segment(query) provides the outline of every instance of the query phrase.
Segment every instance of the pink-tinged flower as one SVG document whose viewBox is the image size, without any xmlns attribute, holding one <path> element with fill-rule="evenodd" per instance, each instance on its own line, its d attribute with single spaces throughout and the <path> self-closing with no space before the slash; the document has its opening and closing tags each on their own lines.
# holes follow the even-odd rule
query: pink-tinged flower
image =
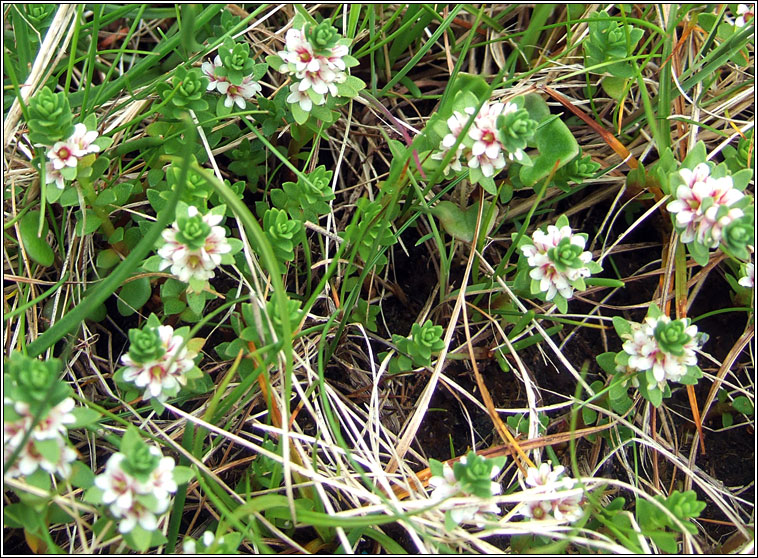
<svg viewBox="0 0 758 558">
<path fill-rule="evenodd" d="M 754 263 L 750 262 L 751 263 L 746 264 L 745 271 L 745 275 L 740 278 L 738 282 L 741 286 L 748 288 L 754 288 L 755 283 L 754 282 Z"/>
<path fill-rule="evenodd" d="M 531 278 L 540 282 L 539 289 L 546 294 L 546 300 L 550 301 L 559 293 L 563 298 L 568 299 L 572 298 L 574 289 L 572 282 L 591 275 L 590 269 L 585 265 L 591 261 L 593 255 L 588 251 L 584 251 L 586 240 L 583 236 L 572 234 L 571 228 L 567 225 L 559 228 L 551 224 L 545 233 L 537 229 L 532 236 L 532 244 L 523 245 L 521 249 L 531 269 L 529 274 Z"/>
<path fill-rule="evenodd" d="M 47 152 L 47 156 L 50 162 L 52 163 L 54 170 L 60 170 L 66 167 L 76 167 L 78 163 L 77 147 L 72 145 L 67 141 L 65 142 L 56 142 L 51 149 Z"/>
<path fill-rule="evenodd" d="M 48 161 L 45 165 L 45 180 L 46 184 L 55 183 L 56 187 L 62 190 L 65 188 L 65 180 L 59 169 L 56 169 L 52 161 Z"/>
<path fill-rule="evenodd" d="M 335 83 L 337 79 L 337 74 L 333 71 L 326 67 L 321 67 L 317 72 L 310 72 L 308 71 L 297 74 L 301 81 L 298 84 L 298 90 L 303 91 L 311 89 L 316 93 L 320 95 L 330 94 L 337 97 L 338 93 Z"/>
<path fill-rule="evenodd" d="M 468 132 L 468 136 L 474 140 L 471 150 L 471 157 L 468 162 L 469 168 L 481 168 L 482 174 L 486 177 L 492 177 L 506 165 L 502 143 L 498 140 L 497 119 L 503 113 L 507 106 L 502 103 L 492 103 L 486 102 L 481 108 Z M 509 105 L 508 110 L 511 110 Z"/>
<path fill-rule="evenodd" d="M 212 91 L 221 83 L 227 81 L 226 77 L 216 76 L 216 69 L 222 66 L 222 62 L 219 55 L 216 55 L 213 62 L 203 62 L 201 66 L 201 70 L 205 76 L 209 78 L 209 82 L 207 86 L 207 91 Z"/>
<path fill-rule="evenodd" d="M 743 198 L 744 194 L 733 187 L 732 177 L 728 176 L 717 178 L 710 177 L 710 170 L 704 162 L 692 169 L 681 169 L 679 174 L 686 184 L 677 187 L 675 199 L 667 205 L 667 210 L 675 216 L 675 220 L 682 242 L 687 243 L 695 241 L 709 248 L 717 247 L 721 239 L 723 228 L 744 215 L 740 208 L 730 208 L 723 217 L 717 218 L 720 208 L 731 206 Z"/>
<path fill-rule="evenodd" d="M 14 421 L 6 420 L 3 421 L 3 437 L 4 451 L 6 457 L 16 449 L 20 444 L 27 431 L 31 426 L 32 422 L 30 418 L 22 415 L 19 419 Z"/>
<path fill-rule="evenodd" d="M 565 471 L 564 466 L 558 466 L 553 469 L 551 464 L 547 462 L 542 462 L 538 468 L 532 467 L 529 468 L 525 479 L 526 484 L 533 488 L 554 489 L 556 484 Z"/>
<path fill-rule="evenodd" d="M 158 525 L 155 513 L 139 502 L 135 501 L 132 506 L 124 510 L 118 509 L 118 514 L 111 507 L 111 511 L 116 518 L 121 518 L 119 525 L 119 532 L 123 534 L 131 532 L 137 524 L 148 532 L 156 530 Z"/>
<path fill-rule="evenodd" d="M 296 72 L 318 72 L 321 66 L 319 59 L 314 54 L 312 47 L 305 37 L 303 31 L 292 28 L 287 31 L 285 38 L 286 50 L 278 53 L 281 58 L 287 63 L 294 64 Z M 279 70 L 284 72 L 284 69 Z"/>
<path fill-rule="evenodd" d="M 75 125 L 74 133 L 67 139 L 67 143 L 74 149 L 74 152 L 77 157 L 82 157 L 89 153 L 100 152 L 100 147 L 93 143 L 98 137 L 98 131 L 88 131 L 85 125 L 81 123 Z"/>
<path fill-rule="evenodd" d="M 136 495 L 140 493 L 140 485 L 136 478 L 122 469 L 122 464 L 127 457 L 121 453 L 115 453 L 108 459 L 104 472 L 99 475 L 95 478 L 95 485 L 102 490 L 102 500 L 106 505 L 110 505 L 112 514 L 117 517 L 121 517 L 124 511 L 132 507 Z"/>
<path fill-rule="evenodd" d="M 173 458 L 169 457 L 161 457 L 157 467 L 152 472 L 148 480 L 143 487 L 144 493 L 152 493 L 160 500 L 168 500 L 170 494 L 176 492 L 177 486 L 173 476 L 175 465 Z M 161 453 L 157 448 L 151 447 L 151 452 L 157 455 Z"/>
<path fill-rule="evenodd" d="M 46 416 L 39 421 L 32 432 L 32 438 L 36 440 L 43 440 L 67 436 L 67 426 L 75 423 L 76 419 L 72 412 L 75 406 L 75 402 L 73 398 L 66 398 L 49 410 Z M 16 402 L 14 408 L 17 413 L 29 421 L 29 425 L 33 421 L 33 417 L 28 405 L 23 402 Z"/>
<path fill-rule="evenodd" d="M 323 66 L 324 62 L 330 69 L 340 71 L 346 71 L 346 65 L 343 59 L 344 56 L 348 55 L 349 51 L 348 47 L 345 45 L 336 45 L 331 50 L 331 54 L 327 57 L 321 57 L 321 62 Z"/>
<path fill-rule="evenodd" d="M 751 5 L 743 4 L 739 4 L 737 8 L 737 12 L 738 16 L 735 21 L 735 27 L 742 27 L 746 25 L 754 16 L 754 9 Z"/>
<path fill-rule="evenodd" d="M 221 262 L 222 255 L 231 251 L 231 247 L 226 239 L 224 229 L 218 225 L 223 217 L 219 215 L 209 214 L 202 216 L 202 221 L 211 228 L 201 248 L 194 249 L 179 241 L 176 234 L 180 232 L 178 222 L 174 222 L 173 226 L 163 232 L 162 236 L 166 243 L 157 251 L 163 260 L 158 269 L 170 268 L 172 274 L 180 280 L 188 283 L 192 277 L 203 282 L 215 276 L 214 270 Z M 189 218 L 200 214 L 195 206 L 190 206 L 188 210 Z"/>
<path fill-rule="evenodd" d="M 31 474 L 40 468 L 50 473 L 65 477 L 71 473 L 71 464 L 77 457 L 76 451 L 68 444 L 67 431 L 67 425 L 73 424 L 76 419 L 71 412 L 75 406 L 73 398 L 66 398 L 51 409 L 35 426 L 12 466 L 4 472 L 11 477 Z M 6 404 L 12 404 L 19 418 L 13 421 L 5 420 L 3 424 L 3 452 L 6 459 L 18 448 L 27 432 L 32 426 L 34 419 L 27 403 L 21 402 L 13 402 L 6 399 Z M 36 441 L 48 441 L 54 440 L 58 448 L 58 458 L 57 462 L 51 462 L 40 453 L 34 445 Z"/>
<path fill-rule="evenodd" d="M 71 463 L 77 459 L 77 452 L 69 445 L 65 439 L 58 437 L 53 439 L 58 447 L 58 462 L 52 462 L 45 458 L 36 448 L 33 440 L 28 440 L 26 445 L 22 449 L 12 467 L 4 469 L 4 474 L 10 477 L 31 475 L 39 468 L 51 474 L 55 474 L 63 478 L 69 477 L 71 470 Z M 8 458 L 12 452 L 4 451 Z"/>
<path fill-rule="evenodd" d="M 657 318 L 646 317 L 644 323 L 630 323 L 632 332 L 621 337 L 626 339 L 622 346 L 623 350 L 629 355 L 628 364 L 629 368 L 636 371 L 643 371 L 652 370 L 655 380 L 659 383 L 669 380 L 678 382 L 681 378 L 687 374 L 687 367 L 697 365 L 697 356 L 695 351 L 698 347 L 697 332 L 697 326 L 693 325 L 686 326 L 686 320 L 679 320 L 682 324 L 682 332 L 690 338 L 681 345 L 680 355 L 662 349 L 654 333 L 660 324 L 666 325 L 672 322 L 670 318 L 663 315 Z"/>
<path fill-rule="evenodd" d="M 245 109 L 247 100 L 252 100 L 257 94 L 261 92 L 261 87 L 257 82 L 252 79 L 252 76 L 245 76 L 240 85 L 234 85 L 227 81 L 219 81 L 216 86 L 219 92 L 227 96 L 224 102 L 225 107 L 230 107 L 235 103 L 241 109 Z"/>
<path fill-rule="evenodd" d="M 124 381 L 133 383 L 139 388 L 144 388 L 143 400 L 154 398 L 162 402 L 171 396 L 175 396 L 187 382 L 186 375 L 194 366 L 193 355 L 186 347 L 181 348 L 184 338 L 180 335 L 175 335 L 172 326 L 158 326 L 158 334 L 166 352 L 157 360 L 141 363 L 134 362 L 128 353 L 124 354 L 121 359 L 122 363 L 126 366 L 123 376 Z"/>
<path fill-rule="evenodd" d="M 474 141 L 471 151 L 474 156 L 478 156 L 484 154 L 491 159 L 496 159 L 502 150 L 502 146 L 498 138 L 496 122 L 498 117 L 506 106 L 501 103 L 485 103 L 481 108 L 475 119 L 473 125 L 469 128 L 468 134 Z"/>
</svg>

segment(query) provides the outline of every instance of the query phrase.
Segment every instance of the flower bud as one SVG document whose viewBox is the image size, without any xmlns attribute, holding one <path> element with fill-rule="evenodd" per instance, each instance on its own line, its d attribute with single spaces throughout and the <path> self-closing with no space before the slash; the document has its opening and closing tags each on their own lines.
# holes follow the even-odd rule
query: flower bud
<svg viewBox="0 0 758 558">
<path fill-rule="evenodd" d="M 160 338 L 159 333 L 157 328 L 147 327 L 144 329 L 131 329 L 129 333 L 130 344 L 129 355 L 133 362 L 141 364 L 158 360 L 164 355 L 166 351 Z"/>
<path fill-rule="evenodd" d="M 306 27 L 306 37 L 313 48 L 315 53 L 323 53 L 334 47 L 339 39 L 339 35 L 336 29 L 328 21 L 324 21 L 316 25 L 310 25 Z"/>
<path fill-rule="evenodd" d="M 693 338 L 685 332 L 687 325 L 684 320 L 680 320 L 672 321 L 667 323 L 661 320 L 655 327 L 654 334 L 660 348 L 665 352 L 681 357 L 684 353 L 684 345 Z"/>
<path fill-rule="evenodd" d="M 72 120 L 72 114 L 67 97 L 63 92 L 54 93 L 46 86 L 34 95 L 29 101 L 29 118 L 30 140 L 34 143 L 50 145 L 70 136 L 74 131 Z"/>
<path fill-rule="evenodd" d="M 201 215 L 197 214 L 191 217 L 178 218 L 177 222 L 179 230 L 176 234 L 176 239 L 187 246 L 191 250 L 196 250 L 204 246 L 206 240 L 211 231 L 211 227 L 204 221 Z"/>
</svg>

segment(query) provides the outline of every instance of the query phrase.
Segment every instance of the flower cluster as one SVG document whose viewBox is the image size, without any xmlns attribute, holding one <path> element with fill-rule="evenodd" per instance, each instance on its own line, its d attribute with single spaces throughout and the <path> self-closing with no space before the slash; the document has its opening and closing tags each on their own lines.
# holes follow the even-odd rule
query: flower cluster
<svg viewBox="0 0 758 558">
<path fill-rule="evenodd" d="M 582 492 L 575 488 L 576 480 L 564 475 L 565 470 L 563 466 L 554 467 L 546 462 L 541 464 L 538 468 L 530 467 L 527 472 L 525 483 L 538 494 L 535 498 L 525 502 L 520 509 L 520 514 L 534 520 L 554 520 L 561 523 L 571 523 L 579 519 L 582 514 L 581 504 L 583 499 Z"/>
<path fill-rule="evenodd" d="M 443 464 L 435 460 L 431 460 L 430 467 L 433 474 L 428 483 L 435 488 L 429 498 L 435 502 L 439 502 L 439 509 L 446 512 L 446 526 L 450 527 L 465 521 L 473 521 L 479 528 L 483 527 L 487 514 L 499 515 L 502 511 L 492 498 L 501 493 L 502 488 L 499 483 L 492 481 L 500 472 L 504 464 L 504 458 L 486 459 L 472 452 L 462 458 L 451 467 L 447 462 Z M 453 497 L 465 497 L 465 499 L 449 500 Z"/>
<path fill-rule="evenodd" d="M 531 243 L 527 240 L 520 247 L 522 253 L 526 258 L 530 268 L 531 288 L 532 294 L 545 293 L 545 300 L 567 300 L 572 298 L 574 289 L 584 290 L 585 286 L 583 279 L 602 270 L 597 263 L 591 261 L 593 255 L 585 249 L 587 234 L 573 234 L 566 217 L 562 215 L 555 225 L 547 226 L 547 233 L 536 229 L 531 238 Z"/>
<path fill-rule="evenodd" d="M 67 435 L 67 427 L 77 421 L 71 411 L 74 409 L 74 399 L 67 397 L 51 408 L 33 428 L 34 415 L 29 404 L 22 401 L 15 401 L 6 397 L 4 401 L 4 439 L 3 452 L 5 459 L 9 458 L 21 444 L 27 432 L 31 431 L 19 453 L 17 458 L 10 467 L 5 467 L 4 474 L 10 477 L 22 475 L 27 476 L 35 472 L 38 468 L 61 477 L 67 477 L 71 471 L 71 463 L 77 459 L 77 452 L 70 446 Z"/>
<path fill-rule="evenodd" d="M 294 78 L 290 88 L 290 94 L 286 99 L 289 104 L 298 104 L 303 111 L 309 112 L 314 105 L 324 105 L 328 95 L 335 97 L 339 96 L 337 85 L 346 81 L 348 76 L 346 71 L 349 59 L 349 42 L 339 36 L 336 29 L 327 22 L 316 24 L 307 24 L 301 28 L 292 28 L 287 31 L 285 38 L 285 50 L 276 53 L 281 62 L 277 70 Z"/>
<path fill-rule="evenodd" d="M 223 255 L 231 252 L 232 248 L 227 239 L 223 228 L 219 225 L 223 218 L 223 210 L 202 215 L 196 207 L 188 206 L 185 212 L 177 210 L 177 219 L 170 228 L 161 233 L 165 243 L 157 252 L 162 259 L 159 269 L 170 268 L 170 272 L 183 282 L 192 284 L 196 282 L 203 283 L 215 275 L 213 270 L 221 263 Z"/>
<path fill-rule="evenodd" d="M 176 395 L 187 382 L 187 374 L 194 366 L 194 355 L 184 346 L 185 342 L 184 337 L 175 333 L 172 327 L 167 325 L 156 325 L 150 321 L 143 329 L 131 329 L 129 333 L 130 345 L 129 352 L 121 357 L 121 361 L 126 367 L 123 372 L 123 380 L 144 389 L 143 400 L 154 398 L 161 402 Z"/>
<path fill-rule="evenodd" d="M 224 100 L 224 107 L 231 108 L 235 103 L 239 109 L 245 109 L 247 100 L 252 100 L 262 90 L 260 85 L 252 73 L 242 77 L 240 83 L 232 83 L 229 78 L 223 71 L 224 65 L 220 56 L 218 54 L 212 62 L 204 62 L 201 66 L 202 71 L 209 80 L 207 87 L 207 91 L 217 90 L 221 94 L 227 96 Z"/>
<path fill-rule="evenodd" d="M 688 372 L 688 368 L 697 365 L 697 356 L 695 352 L 699 345 L 697 326 L 689 324 L 689 319 L 672 320 L 664 315 L 648 315 L 642 323 L 629 323 L 632 331 L 622 334 L 624 352 L 628 355 L 628 368 L 640 372 L 651 370 L 656 381 L 660 383 L 669 380 L 679 382 Z"/>
<path fill-rule="evenodd" d="M 4 362 L 3 378 L 4 474 L 12 477 L 32 474 L 39 469 L 65 477 L 71 473 L 71 464 L 78 456 L 68 442 L 67 429 L 76 424 L 81 427 L 82 422 L 77 420 L 77 414 L 71 394 L 71 388 L 58 377 L 62 362 L 54 357 L 44 361 L 13 351 Z M 17 458 L 11 463 L 7 460 L 15 453 Z M 39 417 L 38 423 L 34 424 L 35 417 Z"/>
<path fill-rule="evenodd" d="M 172 457 L 163 457 L 159 449 L 142 443 L 132 455 L 120 452 L 114 453 L 107 462 L 104 472 L 95 478 L 95 485 L 101 492 L 102 503 L 106 504 L 114 518 L 119 519 L 119 532 L 126 533 L 132 531 L 136 525 L 147 531 L 154 531 L 157 527 L 157 515 L 163 514 L 168 508 L 171 494 L 177 491 L 177 484 L 174 479 L 175 464 Z"/>
<path fill-rule="evenodd" d="M 734 187 L 732 177 L 728 176 L 717 178 L 710 176 L 711 170 L 707 163 L 700 163 L 693 169 L 683 168 L 679 171 L 679 175 L 684 184 L 680 184 L 675 191 L 676 199 L 667 205 L 667 210 L 675 215 L 675 221 L 683 243 L 689 243 L 694 241 L 708 248 L 716 248 L 721 240 L 723 231 L 728 226 L 745 215 L 742 209 L 732 206 L 744 198 L 744 194 Z"/>
<path fill-rule="evenodd" d="M 499 138 L 497 120 L 499 116 L 517 112 L 518 108 L 514 103 L 495 103 L 485 102 L 469 128 L 466 139 L 459 144 L 453 157 L 444 170 L 445 174 L 449 174 L 451 170 L 458 171 L 462 170 L 462 158 L 470 169 L 479 168 L 485 177 L 492 177 L 506 166 L 504 147 Z M 470 117 L 474 112 L 474 107 L 466 107 L 463 112 L 454 111 L 447 121 L 449 133 L 444 136 L 439 146 L 439 151 L 432 155 L 432 159 L 443 160 L 457 141 L 460 134 Z M 519 149 L 514 153 L 508 153 L 509 159 L 523 160 L 523 150 Z"/>
</svg>

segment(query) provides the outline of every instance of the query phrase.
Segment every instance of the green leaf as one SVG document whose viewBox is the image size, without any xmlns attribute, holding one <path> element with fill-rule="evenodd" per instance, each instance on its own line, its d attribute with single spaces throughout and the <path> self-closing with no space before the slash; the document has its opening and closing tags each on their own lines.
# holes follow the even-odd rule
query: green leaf
<svg viewBox="0 0 758 558">
<path fill-rule="evenodd" d="M 51 463 L 58 463 L 61 455 L 61 450 L 57 439 L 53 438 L 54 439 L 36 440 L 34 442 L 34 447 L 45 460 Z"/>
<path fill-rule="evenodd" d="M 74 487 L 83 489 L 87 489 L 94 486 L 95 475 L 91 468 L 80 461 L 75 461 L 72 465 L 72 472 L 69 480 Z"/>
<path fill-rule="evenodd" d="M 142 277 L 126 283 L 119 292 L 119 298 L 117 301 L 118 312 L 123 316 L 129 316 L 140 309 L 149 299 L 152 293 L 152 288 L 148 277 Z"/>
<path fill-rule="evenodd" d="M 19 230 L 24 248 L 28 256 L 37 263 L 45 267 L 49 267 L 54 262 L 54 253 L 46 238 L 49 229 L 47 219 L 43 219 L 42 235 L 38 237 L 37 233 L 41 214 L 39 210 L 29 211 L 19 222 Z"/>
<path fill-rule="evenodd" d="M 23 503 L 12 503 L 4 506 L 3 512 L 4 520 L 4 527 L 10 527 L 23 528 L 31 532 L 38 532 L 44 527 L 43 516 L 39 511 Z"/>
<path fill-rule="evenodd" d="M 747 397 L 743 396 L 738 396 L 733 400 L 732 405 L 735 411 L 739 412 L 745 415 L 752 415 L 754 412 L 754 406 L 752 402 Z"/>
<path fill-rule="evenodd" d="M 304 110 L 300 107 L 298 103 L 293 103 L 295 104 L 290 104 L 292 114 L 297 124 L 302 125 L 307 121 L 309 117 L 309 113 Z"/>
<path fill-rule="evenodd" d="M 205 303 L 205 297 L 203 293 L 187 292 L 186 301 L 190 309 L 196 314 L 201 314 L 203 310 Z"/>
<path fill-rule="evenodd" d="M 143 553 L 148 549 L 163 544 L 168 541 L 159 529 L 151 532 L 147 531 L 137 524 L 130 532 L 123 535 L 124 539 L 128 546 L 137 551 Z"/>
<path fill-rule="evenodd" d="M 96 260 L 96 266 L 101 272 L 110 270 L 118 264 L 121 260 L 121 258 L 115 250 L 108 248 L 110 249 L 101 250 L 98 254 Z"/>
<path fill-rule="evenodd" d="M 606 76 L 603 80 L 601 85 L 606 93 L 612 98 L 619 101 L 622 99 L 626 86 L 628 80 L 624 77 Z"/>
<path fill-rule="evenodd" d="M 527 186 L 534 186 L 537 182 L 550 174 L 554 168 L 559 168 L 569 163 L 579 152 L 579 147 L 574 137 L 566 125 L 558 118 L 550 119 L 550 112 L 545 101 L 538 94 L 529 94 L 524 97 L 525 101 L 525 107 L 529 113 L 530 117 L 540 123 L 534 136 L 534 141 L 539 152 L 538 156 L 534 158 L 532 167 L 522 166 L 519 172 L 519 177 L 522 183 Z"/>
<path fill-rule="evenodd" d="M 78 406 L 73 409 L 71 413 L 75 418 L 75 423 L 68 425 L 68 429 L 75 429 L 84 427 L 95 423 L 101 418 L 101 414 L 95 410 L 82 406 Z"/>
<path fill-rule="evenodd" d="M 195 474 L 191 468 L 183 466 L 176 466 L 173 471 L 173 475 L 174 481 L 178 485 L 185 484 L 194 478 Z"/>
<path fill-rule="evenodd" d="M 98 230 L 98 229 L 102 223 L 102 219 L 92 210 L 86 208 L 85 212 L 86 219 L 83 217 L 81 211 L 76 212 L 77 219 L 75 229 L 76 235 L 81 237 L 93 233 Z"/>
<path fill-rule="evenodd" d="M 582 419 L 585 425 L 591 425 L 595 423 L 599 414 L 595 410 L 585 406 L 586 407 L 582 407 Z"/>
<path fill-rule="evenodd" d="M 632 332 L 631 327 L 628 321 L 618 316 L 613 316 L 613 324 L 616 331 L 620 338 L 625 335 L 631 335 Z"/>
</svg>

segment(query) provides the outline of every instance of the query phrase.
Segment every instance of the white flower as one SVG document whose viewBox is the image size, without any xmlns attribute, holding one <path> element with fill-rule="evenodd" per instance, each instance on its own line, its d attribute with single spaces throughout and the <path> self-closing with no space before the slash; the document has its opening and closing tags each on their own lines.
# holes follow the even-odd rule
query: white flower
<svg viewBox="0 0 758 558">
<path fill-rule="evenodd" d="M 298 103 L 301 109 L 306 112 L 310 112 L 313 104 L 312 100 L 307 91 L 300 91 L 298 82 L 293 82 L 290 86 L 290 94 L 286 99 L 287 102 L 293 104 Z M 316 104 L 322 104 L 325 102 L 325 98 L 321 95 L 321 103 Z"/>
<path fill-rule="evenodd" d="M 337 45 L 331 48 L 331 54 L 327 57 L 322 57 L 321 64 L 325 61 L 328 67 L 333 70 L 344 71 L 346 70 L 346 65 L 343 59 L 344 56 L 348 55 L 349 51 L 348 47 L 345 45 Z"/>
<path fill-rule="evenodd" d="M 436 160 L 443 160 L 452 147 L 454 146 L 460 133 L 467 122 L 468 118 L 465 114 L 455 111 L 447 120 L 447 125 L 450 132 L 444 136 L 439 146 L 439 150 L 430 156 Z M 449 162 L 443 171 L 446 176 L 453 170 L 457 172 L 462 171 L 461 158 L 464 153 L 465 146 L 462 141 L 457 147 L 455 155 Z M 469 110 L 473 113 L 473 109 Z"/>
<path fill-rule="evenodd" d="M 681 241 L 685 243 L 695 241 L 709 248 L 717 247 L 721 239 L 723 228 L 745 214 L 738 208 L 730 208 L 725 215 L 716 219 L 721 206 L 730 207 L 744 197 L 743 193 L 733 187 L 732 177 L 728 176 L 717 178 L 710 177 L 710 168 L 705 163 L 701 163 L 692 170 L 684 168 L 679 173 L 685 184 L 677 187 L 675 200 L 667 204 L 667 210 L 674 215 L 677 227 L 680 231 Z M 705 203 L 708 198 L 712 201 Z"/>
<path fill-rule="evenodd" d="M 114 513 L 111 507 L 114 517 L 122 518 L 119 524 L 119 532 L 123 534 L 130 532 L 138 524 L 147 531 L 154 531 L 157 527 L 157 519 L 154 513 L 138 501 L 134 501 L 131 507 L 119 511 L 119 513 Z"/>
<path fill-rule="evenodd" d="M 55 143 L 51 149 L 47 152 L 47 156 L 50 162 L 52 163 L 54 170 L 60 170 L 66 167 L 76 167 L 78 163 L 78 158 L 77 154 L 78 148 L 67 141 L 62 143 L 61 141 Z"/>
<path fill-rule="evenodd" d="M 520 514 L 533 520 L 554 520 L 560 522 L 573 522 L 580 518 L 582 514 L 581 504 L 582 500 L 582 493 L 574 488 L 576 480 L 565 476 L 565 470 L 563 466 L 557 466 L 553 468 L 552 464 L 544 462 L 538 468 L 530 467 L 526 473 L 525 483 L 538 494 L 539 498 L 526 501 L 519 510 Z"/>
<path fill-rule="evenodd" d="M 121 359 L 126 368 L 123 374 L 124 381 L 133 383 L 139 388 L 145 388 L 143 400 L 154 398 L 162 402 L 170 396 L 176 395 L 187 382 L 186 375 L 194 366 L 193 356 L 186 347 L 180 348 L 185 339 L 180 335 L 175 335 L 172 326 L 162 325 L 157 328 L 165 352 L 160 359 L 143 363 L 134 362 L 128 353 L 123 355 Z"/>
<path fill-rule="evenodd" d="M 338 92 L 335 84 L 337 81 L 337 74 L 326 66 L 322 66 L 318 71 L 314 72 L 305 71 L 297 74 L 297 77 L 301 79 L 297 86 L 300 91 L 306 91 L 311 88 L 315 93 L 322 95 L 330 94 L 337 97 Z"/>
<path fill-rule="evenodd" d="M 89 153 L 100 152 L 100 147 L 92 143 L 98 136 L 98 131 L 88 131 L 85 125 L 81 123 L 75 125 L 74 133 L 67 139 L 67 143 L 72 146 L 77 157 L 82 157 Z"/>
<path fill-rule="evenodd" d="M 252 76 L 245 76 L 240 85 L 234 85 L 227 81 L 218 81 L 216 85 L 219 92 L 227 96 L 224 102 L 225 107 L 230 107 L 235 103 L 241 109 L 246 108 L 246 101 L 254 98 L 257 94 L 261 92 L 261 87 L 257 82 L 252 79 Z"/>
<path fill-rule="evenodd" d="M 226 77 L 216 76 L 216 69 L 222 66 L 222 62 L 219 55 L 216 56 L 213 62 L 202 62 L 201 69 L 205 76 L 210 80 L 207 86 L 207 91 L 211 91 L 217 87 L 219 83 L 226 82 Z"/>
<path fill-rule="evenodd" d="M 754 288 L 754 263 L 750 262 L 751 263 L 746 264 L 745 271 L 745 275 L 739 279 L 738 283 L 743 286 L 747 288 Z"/>
<path fill-rule="evenodd" d="M 551 251 L 554 256 L 562 240 L 569 239 L 569 244 L 583 250 L 586 243 L 585 237 L 572 234 L 571 228 L 567 225 L 559 228 L 551 224 L 545 233 L 538 229 L 532 234 L 532 244 L 527 244 L 521 247 L 521 251 L 527 259 L 528 264 L 532 268 L 529 274 L 531 278 L 540 282 L 540 291 L 546 293 L 546 300 L 551 301 L 558 292 L 563 298 L 568 299 L 572 298 L 574 289 L 572 282 L 591 275 L 590 269 L 585 265 L 579 267 L 569 267 L 551 259 Z M 589 251 L 582 251 L 578 256 L 579 263 L 586 264 L 591 261 L 592 255 Z"/>
<path fill-rule="evenodd" d="M 318 72 L 321 66 L 319 59 L 314 55 L 312 47 L 305 37 L 303 31 L 292 28 L 287 31 L 285 38 L 286 50 L 278 53 L 279 55 L 286 63 L 293 64 L 296 72 Z"/>
<path fill-rule="evenodd" d="M 697 334 L 697 326 L 689 325 L 682 331 L 691 338 L 682 345 L 683 351 L 681 355 L 676 355 L 663 350 L 660 346 L 655 336 L 656 327 L 660 324 L 669 324 L 672 320 L 668 317 L 663 315 L 657 318 L 646 317 L 644 323 L 631 323 L 632 333 L 621 336 L 625 341 L 622 346 L 623 350 L 629 355 L 628 365 L 631 370 L 642 371 L 652 370 L 655 380 L 659 383 L 669 380 L 678 382 L 687 372 L 687 367 L 697 365 L 697 356 L 694 350 L 698 347 Z M 686 320 L 680 320 L 685 324 Z"/>
<path fill-rule="evenodd" d="M 742 27 L 746 25 L 748 21 L 754 17 L 753 7 L 745 4 L 739 4 L 737 8 L 737 12 L 738 16 L 735 22 L 735 27 Z"/>
<path fill-rule="evenodd" d="M 161 457 L 157 467 L 152 472 L 144 488 L 145 493 L 152 493 L 160 500 L 168 502 L 169 494 L 177 491 L 177 485 L 174 480 L 173 473 L 175 465 L 173 458 L 169 457 Z M 160 450 L 151 446 L 151 452 L 160 455 Z"/>
<path fill-rule="evenodd" d="M 59 169 L 56 169 L 52 161 L 45 162 L 45 180 L 46 184 L 55 183 L 56 187 L 62 190 L 65 188 L 65 180 Z"/>
<path fill-rule="evenodd" d="M 525 480 L 526 484 L 534 488 L 555 489 L 554 485 L 557 483 L 559 478 L 564 474 L 565 470 L 564 466 L 558 466 L 553 469 L 551 463 L 543 462 L 538 468 L 530 467 L 527 472 Z"/>
<path fill-rule="evenodd" d="M 201 219 L 211 228 L 203 246 L 197 249 L 191 249 L 176 238 L 180 228 L 177 221 L 170 228 L 162 232 L 162 236 L 166 243 L 157 251 L 163 260 L 158 269 L 170 268 L 171 273 L 181 281 L 187 283 L 192 277 L 203 282 L 215 276 L 214 270 L 221 262 L 222 255 L 231 251 L 231 247 L 226 239 L 224 229 L 218 225 L 224 217 L 213 214 L 205 214 Z M 200 214 L 196 207 L 190 206 L 188 210 L 189 218 Z"/>
<path fill-rule="evenodd" d="M 43 440 L 67 436 L 67 426 L 76 422 L 76 418 L 71 412 L 75 406 L 75 402 L 73 398 L 66 398 L 49 410 L 46 416 L 37 423 L 32 433 L 32 437 L 37 440 Z M 14 407 L 17 413 L 28 418 L 31 422 L 33 418 L 31 413 L 27 404 L 22 402 L 17 402 Z"/>
</svg>

